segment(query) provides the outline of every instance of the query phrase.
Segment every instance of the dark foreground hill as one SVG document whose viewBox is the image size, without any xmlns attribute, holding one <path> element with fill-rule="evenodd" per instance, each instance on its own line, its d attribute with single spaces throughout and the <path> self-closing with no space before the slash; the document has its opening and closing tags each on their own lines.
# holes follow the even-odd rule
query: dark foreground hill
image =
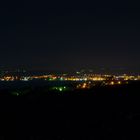
<svg viewBox="0 0 140 140">
<path fill-rule="evenodd" d="M 79 90 L 62 92 L 48 91 L 46 92 L 45 88 L 35 88 L 31 90 L 26 94 L 22 96 L 15 96 L 11 95 L 9 91 L 1 91 L 0 96 L 0 132 L 1 136 L 0 139 L 12 139 L 12 138 L 20 140 L 70 140 L 74 139 L 81 140 L 100 140 L 109 139 L 124 140 L 129 138 L 134 139 L 140 139 L 140 134 L 139 136 L 140 128 L 140 82 L 136 82 L 128 85 L 117 86 L 107 87 L 96 87 L 92 89 L 88 90 Z"/>
</svg>

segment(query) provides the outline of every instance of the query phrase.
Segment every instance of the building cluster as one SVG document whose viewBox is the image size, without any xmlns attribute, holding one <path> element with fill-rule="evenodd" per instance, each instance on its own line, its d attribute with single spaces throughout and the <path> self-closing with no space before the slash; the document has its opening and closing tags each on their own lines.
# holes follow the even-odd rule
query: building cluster
<svg viewBox="0 0 140 140">
<path fill-rule="evenodd" d="M 131 81 L 140 81 L 140 77 L 138 74 L 137 76 L 131 75 L 125 75 L 127 74 L 119 75 L 112 75 L 94 74 L 87 74 L 79 75 L 81 74 L 71 75 L 62 74 L 58 75 L 54 74 L 53 75 L 49 75 L 45 74 L 47 75 L 43 75 L 21 76 L 9 75 L 1 76 L 0 79 L 1 82 L 20 81 L 26 82 L 33 81 L 40 81 L 38 80 L 49 82 L 53 81 L 57 83 L 55 87 L 54 88 L 53 83 L 50 89 L 50 90 L 59 91 L 59 92 L 76 89 L 83 89 L 81 90 L 87 89 L 91 89 L 92 87 L 103 86 L 113 86 L 127 84 Z M 60 85 L 56 82 L 60 82 L 61 83 Z M 66 84 L 71 83 L 68 85 Z"/>
<path fill-rule="evenodd" d="M 140 76 L 129 75 L 123 74 L 125 75 L 108 75 L 96 74 L 92 74 L 76 75 L 68 75 L 63 74 L 59 75 L 42 75 L 36 76 L 38 75 L 28 76 L 15 76 L 11 75 L 0 77 L 0 81 L 25 81 L 38 80 L 55 81 L 114 81 L 115 84 L 115 81 L 120 81 L 119 84 L 122 81 L 133 81 L 140 80 Z"/>
</svg>

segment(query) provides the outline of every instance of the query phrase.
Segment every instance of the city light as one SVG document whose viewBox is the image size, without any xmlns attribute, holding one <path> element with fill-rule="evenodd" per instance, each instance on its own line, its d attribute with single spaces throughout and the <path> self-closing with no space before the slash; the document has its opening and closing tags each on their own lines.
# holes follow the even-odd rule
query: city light
<svg viewBox="0 0 140 140">
<path fill-rule="evenodd" d="M 54 82 L 52 81 L 61 82 L 70 82 L 74 83 L 74 87 L 72 88 L 81 89 L 89 89 L 97 85 L 104 86 L 115 86 L 120 85 L 127 84 L 131 81 L 138 81 L 140 80 L 140 76 L 138 75 L 128 75 L 124 74 L 120 75 L 116 75 L 98 74 L 91 74 L 93 73 L 87 74 L 83 74 L 75 72 L 77 73 L 72 75 L 68 74 L 62 74 L 56 75 L 58 74 L 35 75 L 22 76 L 9 74 L 10 75 L 6 74 L 0 77 L 0 81 L 2 82 L 15 81 L 20 81 L 27 82 L 37 80 L 42 80 L 48 82 Z M 60 92 L 68 90 L 69 89 L 65 86 L 58 86 L 54 87 L 53 86 L 52 90 L 55 90 Z"/>
</svg>

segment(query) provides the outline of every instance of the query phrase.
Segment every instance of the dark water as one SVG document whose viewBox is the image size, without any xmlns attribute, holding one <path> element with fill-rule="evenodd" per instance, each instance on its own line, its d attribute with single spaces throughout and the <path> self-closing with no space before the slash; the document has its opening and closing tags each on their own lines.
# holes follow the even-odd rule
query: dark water
<svg viewBox="0 0 140 140">
<path fill-rule="evenodd" d="M 75 84 L 77 82 L 62 81 L 51 81 L 39 80 L 36 80 L 32 81 L 0 81 L 0 89 L 12 89 L 16 88 L 31 87 L 35 87 L 50 86 L 70 86 Z"/>
</svg>

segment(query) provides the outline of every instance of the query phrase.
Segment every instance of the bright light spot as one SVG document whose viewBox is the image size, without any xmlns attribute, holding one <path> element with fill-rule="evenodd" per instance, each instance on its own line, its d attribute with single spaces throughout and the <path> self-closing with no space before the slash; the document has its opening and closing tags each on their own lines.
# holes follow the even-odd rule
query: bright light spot
<svg viewBox="0 0 140 140">
<path fill-rule="evenodd" d="M 84 78 L 85 81 L 87 81 L 87 78 Z"/>
<path fill-rule="evenodd" d="M 60 88 L 59 87 L 59 91 L 62 91 L 64 89 Z"/>
<path fill-rule="evenodd" d="M 118 84 L 121 84 L 121 81 L 118 81 Z"/>
<path fill-rule="evenodd" d="M 61 76 L 60 80 L 63 81 L 64 80 Z"/>
<path fill-rule="evenodd" d="M 111 83 L 111 85 L 114 85 L 115 84 L 113 80 Z"/>
<path fill-rule="evenodd" d="M 78 74 L 80 74 L 80 72 L 75 72 Z"/>
</svg>

